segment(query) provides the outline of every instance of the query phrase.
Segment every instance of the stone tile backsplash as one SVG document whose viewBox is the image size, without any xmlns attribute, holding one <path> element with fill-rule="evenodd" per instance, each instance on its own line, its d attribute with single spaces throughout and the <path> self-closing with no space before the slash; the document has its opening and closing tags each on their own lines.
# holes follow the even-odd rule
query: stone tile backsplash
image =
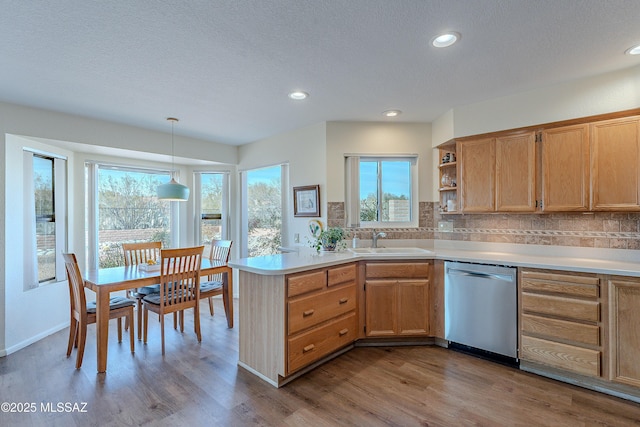
<svg viewBox="0 0 640 427">
<path fill-rule="evenodd" d="M 441 215 L 438 202 L 419 202 L 419 228 L 402 228 L 386 230 L 388 239 L 429 239 L 547 245 L 627 249 L 640 249 L 640 213 L 601 212 L 591 213 L 513 214 L 449 214 Z M 328 226 L 345 226 L 344 202 L 328 202 Z M 364 239 L 371 239 L 371 230 L 357 228 L 350 230 L 353 236 Z M 448 221 L 453 223 L 453 232 L 439 232 L 437 225 L 439 221 Z"/>
</svg>

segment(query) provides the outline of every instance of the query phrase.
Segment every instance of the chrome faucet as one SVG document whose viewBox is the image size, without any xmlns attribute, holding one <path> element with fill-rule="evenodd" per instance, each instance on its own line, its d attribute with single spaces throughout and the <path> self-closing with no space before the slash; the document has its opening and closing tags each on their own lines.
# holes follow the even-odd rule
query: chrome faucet
<svg viewBox="0 0 640 427">
<path fill-rule="evenodd" d="M 386 233 L 384 232 L 376 232 L 374 228 L 373 233 L 372 248 L 377 248 L 377 244 L 378 238 L 384 238 L 386 237 Z"/>
</svg>

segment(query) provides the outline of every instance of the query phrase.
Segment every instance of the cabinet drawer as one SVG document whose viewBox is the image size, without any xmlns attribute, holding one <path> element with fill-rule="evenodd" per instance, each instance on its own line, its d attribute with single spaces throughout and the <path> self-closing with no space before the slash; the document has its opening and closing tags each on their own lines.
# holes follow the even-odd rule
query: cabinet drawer
<svg viewBox="0 0 640 427">
<path fill-rule="evenodd" d="M 294 275 L 287 278 L 287 296 L 290 297 L 313 291 L 322 289 L 326 286 L 327 280 L 326 270 Z"/>
<path fill-rule="evenodd" d="M 354 312 L 348 315 L 330 322 L 320 327 L 309 331 L 288 340 L 288 366 L 287 370 L 288 374 L 308 365 L 337 350 L 352 343 L 356 338 L 356 317 Z"/>
<path fill-rule="evenodd" d="M 545 292 L 561 294 L 569 296 L 589 298 L 595 299 L 599 297 L 599 277 L 594 277 L 543 272 L 523 271 L 521 287 L 524 292 Z"/>
<path fill-rule="evenodd" d="M 356 305 L 356 289 L 355 285 L 348 285 L 305 297 L 298 298 L 288 302 L 288 332 L 290 335 L 355 309 Z"/>
<path fill-rule="evenodd" d="M 527 361 L 532 361 L 557 368 L 595 377 L 599 377 L 601 372 L 601 353 L 597 351 L 541 339 L 526 336 L 522 336 L 520 358 Z"/>
<path fill-rule="evenodd" d="M 332 286 L 356 280 L 356 264 L 351 264 L 346 266 L 332 268 L 328 270 L 328 286 Z"/>
<path fill-rule="evenodd" d="M 430 263 L 408 263 L 366 263 L 366 278 L 428 278 Z"/>
<path fill-rule="evenodd" d="M 589 301 L 579 300 L 561 297 L 523 293 L 522 296 L 522 307 L 523 311 L 550 315 L 569 319 L 596 322 L 600 321 L 600 303 L 593 301 Z"/>
<path fill-rule="evenodd" d="M 562 320 L 523 314 L 522 319 L 521 329 L 524 333 L 535 334 L 568 341 L 595 346 L 600 346 L 600 326 L 584 324 Z"/>
</svg>

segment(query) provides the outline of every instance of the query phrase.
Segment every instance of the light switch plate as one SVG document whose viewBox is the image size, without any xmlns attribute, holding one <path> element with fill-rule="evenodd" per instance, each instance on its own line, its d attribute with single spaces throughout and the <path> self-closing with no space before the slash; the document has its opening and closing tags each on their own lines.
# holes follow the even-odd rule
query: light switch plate
<svg viewBox="0 0 640 427">
<path fill-rule="evenodd" d="M 449 221 L 438 221 L 438 231 L 443 232 L 453 232 L 453 223 Z"/>
</svg>

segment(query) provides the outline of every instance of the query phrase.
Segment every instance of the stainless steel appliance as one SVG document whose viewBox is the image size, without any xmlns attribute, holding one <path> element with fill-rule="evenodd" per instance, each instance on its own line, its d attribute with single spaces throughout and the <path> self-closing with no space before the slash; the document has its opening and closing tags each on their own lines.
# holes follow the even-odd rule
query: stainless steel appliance
<svg viewBox="0 0 640 427">
<path fill-rule="evenodd" d="M 445 339 L 454 344 L 460 344 L 471 349 L 477 349 L 494 354 L 517 360 L 517 301 L 516 268 L 446 261 L 445 266 Z"/>
</svg>

